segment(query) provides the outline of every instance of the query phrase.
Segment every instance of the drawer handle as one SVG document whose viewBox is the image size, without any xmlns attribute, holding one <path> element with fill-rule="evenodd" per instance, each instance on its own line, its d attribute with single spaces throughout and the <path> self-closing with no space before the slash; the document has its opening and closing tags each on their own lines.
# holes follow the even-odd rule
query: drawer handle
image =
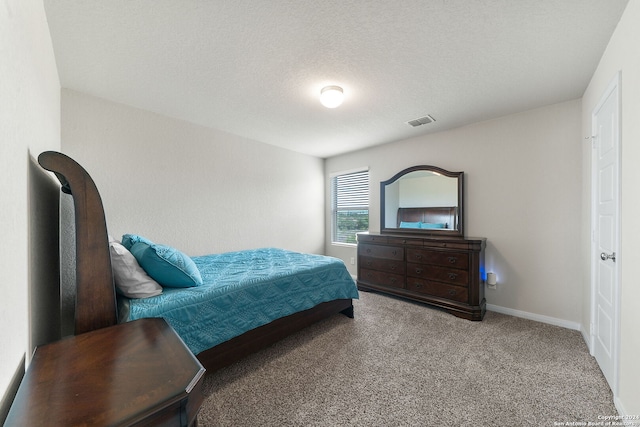
<svg viewBox="0 0 640 427">
<path fill-rule="evenodd" d="M 390 268 L 390 270 L 395 271 L 396 267 L 396 265 L 391 265 Z"/>
<path fill-rule="evenodd" d="M 397 253 L 397 250 L 393 250 L 392 253 L 394 255 L 398 254 Z"/>
<path fill-rule="evenodd" d="M 457 291 L 455 290 L 449 290 L 448 292 L 450 296 L 455 296 L 457 293 Z"/>
<path fill-rule="evenodd" d="M 390 278 L 390 282 L 391 284 L 395 284 L 396 282 L 396 278 Z"/>
<path fill-rule="evenodd" d="M 448 273 L 448 276 L 450 280 L 455 280 L 457 278 L 457 274 L 455 273 Z"/>
<path fill-rule="evenodd" d="M 448 262 L 451 264 L 455 264 L 457 262 L 457 258 L 455 257 L 448 257 Z"/>
<path fill-rule="evenodd" d="M 421 268 L 416 268 L 415 271 L 417 274 L 421 274 L 423 271 L 423 269 Z"/>
<path fill-rule="evenodd" d="M 366 251 L 367 253 L 371 253 L 371 249 L 369 248 L 367 248 Z"/>
<path fill-rule="evenodd" d="M 371 260 L 367 260 L 367 266 L 372 266 L 372 261 Z"/>
<path fill-rule="evenodd" d="M 417 254 L 415 255 L 416 259 L 420 259 L 418 260 L 422 259 L 422 255 L 421 254 Z"/>
<path fill-rule="evenodd" d="M 421 283 L 417 283 L 416 282 L 415 287 L 419 289 L 423 287 L 424 285 Z"/>
</svg>

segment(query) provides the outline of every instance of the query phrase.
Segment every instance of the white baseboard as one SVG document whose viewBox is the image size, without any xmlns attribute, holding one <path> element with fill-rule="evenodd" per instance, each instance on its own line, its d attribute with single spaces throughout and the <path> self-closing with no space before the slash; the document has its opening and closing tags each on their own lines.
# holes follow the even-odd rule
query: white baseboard
<svg viewBox="0 0 640 427">
<path fill-rule="evenodd" d="M 614 404 L 617 410 L 619 415 L 623 417 L 630 415 L 625 410 L 620 399 L 616 396 L 614 396 Z M 634 424 L 629 424 L 632 425 Z"/>
<path fill-rule="evenodd" d="M 592 349 L 593 338 L 588 331 L 584 330 L 584 328 L 581 328 L 580 331 L 586 344 L 590 354 L 593 356 L 593 347 Z"/>
<path fill-rule="evenodd" d="M 541 322 L 574 330 L 580 331 L 584 334 L 580 323 L 565 320 L 543 315 L 536 314 L 504 307 L 498 306 L 491 304 L 487 304 L 486 307 L 488 311 L 492 311 L 513 316 Z"/>
</svg>

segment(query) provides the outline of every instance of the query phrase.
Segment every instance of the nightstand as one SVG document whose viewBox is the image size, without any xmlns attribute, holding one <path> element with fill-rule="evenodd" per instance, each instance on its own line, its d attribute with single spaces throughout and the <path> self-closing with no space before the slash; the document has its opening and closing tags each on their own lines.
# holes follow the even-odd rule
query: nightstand
<svg viewBox="0 0 640 427">
<path fill-rule="evenodd" d="M 36 349 L 8 415 L 5 426 L 144 426 L 197 426 L 197 414 L 203 401 L 202 386 L 205 369 L 163 318 L 137 320 L 63 339 Z"/>
</svg>

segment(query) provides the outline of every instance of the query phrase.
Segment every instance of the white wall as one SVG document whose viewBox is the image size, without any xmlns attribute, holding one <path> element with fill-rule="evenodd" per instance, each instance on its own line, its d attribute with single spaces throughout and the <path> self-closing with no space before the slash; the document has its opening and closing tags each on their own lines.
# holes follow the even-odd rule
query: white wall
<svg viewBox="0 0 640 427">
<path fill-rule="evenodd" d="M 618 260 L 621 270 L 621 315 L 619 377 L 619 387 L 616 405 L 625 414 L 640 414 L 640 366 L 637 361 L 640 350 L 640 310 L 636 307 L 640 297 L 640 246 L 636 243 L 640 233 L 640 136 L 640 42 L 640 0 L 630 0 L 582 100 L 582 132 L 585 137 L 591 135 L 591 115 L 605 90 L 617 72 L 621 71 L 621 119 L 622 123 L 621 142 L 621 245 Z M 590 166 L 591 152 L 589 144 L 584 144 L 582 153 L 583 165 L 583 205 L 582 244 L 584 286 L 583 312 L 582 321 L 585 326 L 590 323 L 590 230 Z"/>
<path fill-rule="evenodd" d="M 583 287 L 580 266 L 579 250 L 581 207 L 581 171 L 580 100 L 575 100 L 431 135 L 422 136 L 327 159 L 325 165 L 326 175 L 361 166 L 369 166 L 371 195 L 370 231 L 380 230 L 379 184 L 404 168 L 421 164 L 434 165 L 454 172 L 465 171 L 464 217 L 466 236 L 487 238 L 486 262 L 487 270 L 497 273 L 498 283 L 496 290 L 486 289 L 487 302 L 496 306 L 552 318 L 576 328 L 581 320 L 581 302 Z M 327 253 L 347 261 L 356 256 L 356 249 L 333 245 L 327 240 Z M 331 227 L 328 217 L 326 227 Z"/>
<path fill-rule="evenodd" d="M 3 183 L 0 187 L 0 223 L 2 227 L 2 243 L 0 247 L 0 269 L 2 276 L 0 283 L 0 372 L 0 396 L 4 396 L 0 411 L 1 422 L 10 396 L 12 381 L 25 355 L 31 355 L 31 347 L 43 339 L 35 329 L 28 308 L 39 304 L 33 300 L 33 290 L 40 286 L 34 282 L 34 277 L 42 277 L 42 267 L 33 257 L 33 245 L 39 245 L 41 231 L 37 225 L 43 220 L 33 204 L 37 204 L 39 191 L 54 183 L 34 164 L 34 159 L 41 151 L 60 148 L 60 88 L 50 36 L 42 1 L 3 1 L 0 10 L 0 169 Z"/>
<path fill-rule="evenodd" d="M 118 238 L 124 233 L 136 233 L 147 237 L 153 241 L 174 246 L 191 255 L 197 255 L 266 246 L 272 246 L 313 253 L 324 253 L 324 180 L 322 160 L 283 149 L 72 91 L 62 90 L 62 147 L 64 152 L 77 160 L 92 176 L 102 196 L 110 234 Z"/>
</svg>

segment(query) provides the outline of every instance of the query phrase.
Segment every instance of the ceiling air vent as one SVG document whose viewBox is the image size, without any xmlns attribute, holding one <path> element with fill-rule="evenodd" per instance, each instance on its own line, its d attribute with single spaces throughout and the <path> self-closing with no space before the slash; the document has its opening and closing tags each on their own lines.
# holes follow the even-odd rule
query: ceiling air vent
<svg viewBox="0 0 640 427">
<path fill-rule="evenodd" d="M 407 123 L 412 126 L 415 127 L 434 122 L 435 120 L 432 116 L 428 115 L 423 117 L 416 119 L 408 121 Z"/>
</svg>

